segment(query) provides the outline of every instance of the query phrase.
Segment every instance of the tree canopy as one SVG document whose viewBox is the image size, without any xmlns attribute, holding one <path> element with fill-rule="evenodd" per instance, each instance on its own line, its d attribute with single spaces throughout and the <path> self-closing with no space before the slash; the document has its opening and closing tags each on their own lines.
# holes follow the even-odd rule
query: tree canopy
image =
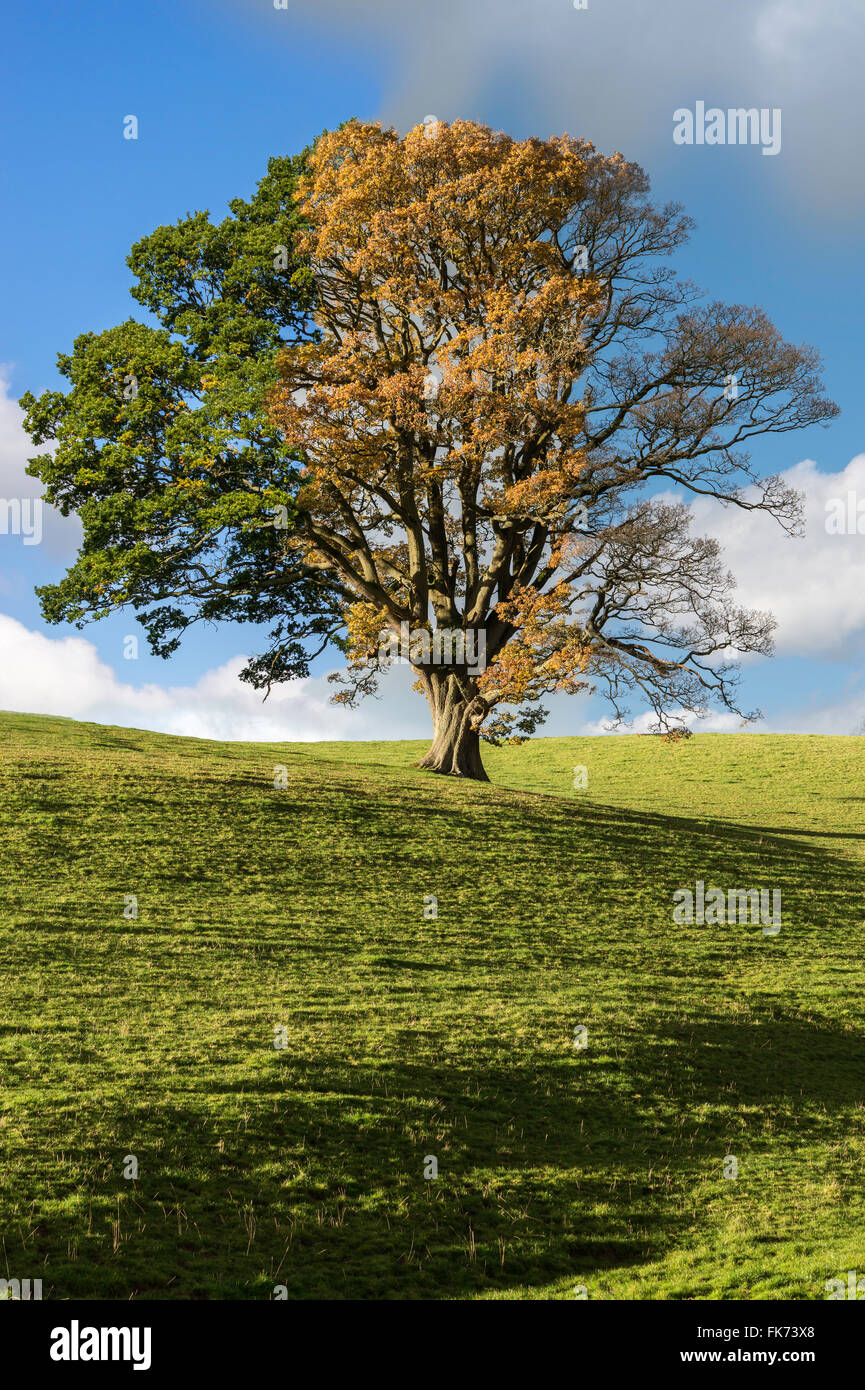
<svg viewBox="0 0 865 1390">
<path fill-rule="evenodd" d="M 264 406 L 276 378 L 279 350 L 308 336 L 311 280 L 294 247 L 300 222 L 295 191 L 305 158 L 273 158 L 252 200 L 234 199 L 229 216 L 215 225 L 206 212 L 197 212 L 140 240 L 127 258 L 136 281 L 131 294 L 153 315 L 153 324 L 131 319 L 107 331 L 83 333 L 57 364 L 70 389 L 22 397 L 26 427 L 37 446 L 50 441 L 54 449 L 33 459 L 28 470 L 45 483 L 45 497 L 65 514 L 78 512 L 85 532 L 79 557 L 60 583 L 38 589 L 46 619 L 83 625 L 128 605 L 136 611 L 155 653 L 168 657 L 192 623 L 222 620 L 272 623 L 271 650 L 252 658 L 243 677 L 254 682 L 307 675 L 311 655 L 339 635 L 339 615 L 317 575 L 305 575 L 285 557 L 279 534 L 293 523 L 298 464 Z"/>
</svg>

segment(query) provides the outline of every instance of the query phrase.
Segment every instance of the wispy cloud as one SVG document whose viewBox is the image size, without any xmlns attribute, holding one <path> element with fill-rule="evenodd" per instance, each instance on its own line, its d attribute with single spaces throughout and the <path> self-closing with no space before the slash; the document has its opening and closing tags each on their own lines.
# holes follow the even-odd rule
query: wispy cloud
<svg viewBox="0 0 865 1390">
<path fill-rule="evenodd" d="M 254 0 L 252 10 L 278 43 L 282 24 L 286 43 L 297 43 L 295 18 L 328 27 L 330 32 L 373 38 L 392 56 L 381 110 L 344 114 L 377 115 L 406 129 L 431 112 L 444 118 L 488 116 L 508 105 L 525 132 L 544 135 L 563 130 L 592 139 L 603 150 L 618 149 L 652 168 L 671 153 L 672 111 L 704 98 L 708 105 L 782 108 L 784 115 L 784 157 L 777 177 L 822 217 L 861 210 L 865 187 L 850 171 L 858 165 L 865 125 L 859 90 L 865 23 L 865 5 L 847 0 L 729 0 L 722 6 L 673 0 L 590 0 L 586 9 L 575 10 L 572 0 L 369 0 L 292 0 L 287 11 L 275 11 L 271 0 Z"/>
</svg>

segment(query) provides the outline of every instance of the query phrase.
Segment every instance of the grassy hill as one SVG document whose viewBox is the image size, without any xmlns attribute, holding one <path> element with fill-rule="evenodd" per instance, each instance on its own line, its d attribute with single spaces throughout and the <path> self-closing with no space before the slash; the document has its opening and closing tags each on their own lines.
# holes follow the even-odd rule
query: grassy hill
<svg viewBox="0 0 865 1390">
<path fill-rule="evenodd" d="M 556 739 L 484 754 L 493 785 L 464 785 L 413 769 L 414 743 L 240 746 L 12 714 L 0 715 L 0 1068 L 0 1275 L 42 1278 L 45 1298 L 260 1298 L 284 1284 L 289 1298 L 572 1298 L 579 1284 L 591 1299 L 824 1297 L 824 1280 L 864 1266 L 865 1063 L 862 992 L 865 933 L 865 738 L 704 735 L 674 746 L 652 738 Z M 675 925 L 672 893 L 696 882 L 782 890 L 783 929 L 770 938 L 756 925 Z M 588 788 L 573 788 L 574 765 L 588 767 Z M 138 1180 L 123 1178 L 125 1156 L 138 1158 Z M 739 1178 L 724 1179 L 725 1155 L 738 1158 Z M 138 919 L 123 917 L 127 894 L 138 898 Z M 428 895 L 438 898 L 438 920 L 423 917 Z M 587 1049 L 574 1048 L 575 1026 L 588 1028 Z M 423 1178 L 428 1155 L 438 1158 L 438 1178 Z M 287 766 L 287 788 L 273 787 L 278 764 Z"/>
</svg>

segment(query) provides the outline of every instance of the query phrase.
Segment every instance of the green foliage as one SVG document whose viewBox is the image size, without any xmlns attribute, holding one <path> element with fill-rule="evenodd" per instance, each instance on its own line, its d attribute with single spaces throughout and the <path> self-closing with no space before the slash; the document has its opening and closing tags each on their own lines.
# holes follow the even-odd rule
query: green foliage
<svg viewBox="0 0 865 1390">
<path fill-rule="evenodd" d="M 268 418 L 264 404 L 277 379 L 276 357 L 283 346 L 305 339 L 312 281 L 292 248 L 300 223 L 295 204 L 296 184 L 305 164 L 302 157 L 272 159 L 253 199 L 232 201 L 230 215 L 215 225 L 203 211 L 158 229 L 134 246 L 127 262 L 137 279 L 132 294 L 155 317 L 155 325 L 131 320 L 103 332 L 82 334 L 57 364 L 70 389 L 22 397 L 27 429 L 37 446 L 50 442 L 55 447 L 33 459 L 28 470 L 45 484 L 45 498 L 66 514 L 77 511 L 85 528 L 81 554 L 62 581 L 38 590 L 46 619 L 83 625 L 127 604 L 135 609 L 155 652 L 168 657 L 192 622 L 226 619 L 273 623 L 267 654 L 252 661 L 245 677 L 260 685 L 275 675 L 306 674 L 310 636 L 324 641 L 333 621 L 327 576 L 307 576 L 290 547 L 298 466 Z"/>
<path fill-rule="evenodd" d="M 825 1280 L 863 1266 L 862 962 L 865 804 L 859 796 L 865 738 L 700 735 L 674 746 L 653 738 L 548 739 L 488 754 L 492 786 L 437 777 L 410 767 L 421 744 L 231 745 L 19 715 L 1 716 L 0 829 L 5 851 L 0 943 L 3 1179 L 0 1212 L 8 1271 L 42 1276 L 46 1298 L 267 1298 L 283 1283 L 291 1298 L 564 1298 L 583 1283 L 590 1299 L 823 1299 Z M 673 926 L 671 893 L 697 880 L 781 888 L 784 925 L 775 939 L 753 926 Z M 139 920 L 123 920 L 125 894 L 138 895 Z M 588 790 L 572 790 L 574 764 L 588 767 Z M 725 1154 L 738 1156 L 739 1179 L 723 1179 Z M 121 1176 L 129 1152 L 141 1163 L 136 1182 Z M 574 1025 L 588 1027 L 588 1049 L 573 1049 Z M 427 894 L 438 896 L 438 920 L 423 920 Z M 422 1177 L 427 1154 L 439 1157 L 438 1179 Z M 273 788 L 276 764 L 288 766 L 288 788 Z M 287 1026 L 287 1050 L 273 1049 L 275 1026 Z"/>
</svg>

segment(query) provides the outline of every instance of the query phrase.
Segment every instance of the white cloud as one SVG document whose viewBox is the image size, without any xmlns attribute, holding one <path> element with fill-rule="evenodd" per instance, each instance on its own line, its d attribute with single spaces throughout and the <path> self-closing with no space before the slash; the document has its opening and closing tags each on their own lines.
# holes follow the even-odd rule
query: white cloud
<svg viewBox="0 0 865 1390">
<path fill-rule="evenodd" d="M 782 474 L 785 482 L 805 494 L 806 534 L 801 538 L 790 538 L 770 516 L 699 498 L 691 501 L 694 532 L 713 536 L 721 542 L 726 560 L 738 582 L 736 601 L 746 607 L 771 610 L 777 618 L 776 649 L 779 655 L 847 659 L 865 643 L 865 535 L 836 535 L 826 532 L 826 503 L 854 492 L 865 504 L 865 453 L 855 456 L 842 472 L 821 473 L 813 461 L 804 460 Z"/>
<path fill-rule="evenodd" d="M 779 710 L 768 724 L 757 727 L 762 730 L 780 733 L 791 733 L 837 735 L 847 735 L 865 732 L 865 691 L 860 690 L 859 694 L 829 702 L 815 701 L 809 705 Z"/>
<path fill-rule="evenodd" d="M 52 638 L 33 631 L 9 616 L 0 615 L 0 709 L 73 717 L 82 720 L 189 736 L 242 741 L 296 741 L 426 737 L 430 729 L 426 701 L 410 690 L 411 676 L 407 668 L 398 667 L 389 675 L 386 699 L 367 701 L 363 709 L 354 712 L 328 703 L 334 689 L 323 676 L 295 682 L 276 688 L 267 700 L 237 678 L 247 659 L 240 655 L 204 673 L 194 685 L 172 687 L 151 683 L 138 686 L 119 680 L 91 642 L 79 637 Z"/>
<path fill-rule="evenodd" d="M 695 733 L 779 733 L 843 735 L 865 732 L 865 691 L 845 699 L 788 708 L 780 708 L 762 720 L 747 725 L 735 713 L 716 711 L 701 720 L 689 713 L 681 717 L 681 721 Z M 657 720 L 652 712 L 644 712 L 629 725 L 612 730 L 608 721 L 603 719 L 586 723 L 576 732 L 578 736 L 645 734 L 653 732 Z"/>
<path fill-rule="evenodd" d="M 43 489 L 39 480 L 28 476 L 25 470 L 29 458 L 51 450 L 46 446 L 37 449 L 22 428 L 23 413 L 10 392 L 9 370 L 0 364 L 0 499 L 39 499 Z M 41 546 L 52 559 L 69 560 L 76 554 L 82 530 L 78 517 L 65 518 L 51 506 L 42 503 Z M 25 546 L 21 537 L 0 533 L 0 555 L 10 558 L 14 546 L 16 556 L 37 550 L 38 546 Z M 0 575 L 0 587 L 7 587 Z"/>
<path fill-rule="evenodd" d="M 677 710 L 670 712 L 671 722 L 684 724 L 695 732 L 736 732 L 746 728 L 754 728 L 759 726 L 751 725 L 746 726 L 738 715 L 725 711 L 717 711 L 710 714 L 704 719 L 698 719 L 692 714 Z M 613 729 L 609 717 L 588 722 L 578 731 L 580 736 L 648 734 L 654 731 L 657 725 L 657 717 L 653 711 L 645 711 L 633 719 L 629 724 Z"/>
</svg>

